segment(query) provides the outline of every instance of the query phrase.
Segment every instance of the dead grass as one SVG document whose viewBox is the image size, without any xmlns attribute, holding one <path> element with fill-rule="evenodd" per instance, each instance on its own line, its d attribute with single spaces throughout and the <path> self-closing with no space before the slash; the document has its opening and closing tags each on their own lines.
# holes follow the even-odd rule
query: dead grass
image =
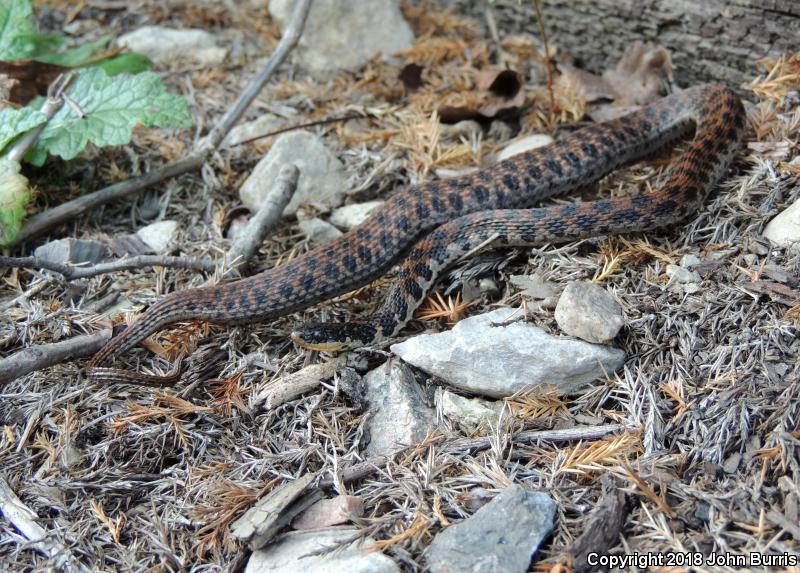
<svg viewBox="0 0 800 573">
<path fill-rule="evenodd" d="M 638 430 L 578 446 L 509 445 L 497 434 L 495 447 L 475 453 L 443 453 L 455 435 L 439 434 L 342 492 L 361 496 L 368 510 L 357 526 L 407 571 L 422 570 L 422 551 L 440 529 L 468 515 L 467 501 L 476 485 L 495 492 L 513 481 L 548 491 L 561 505 L 555 531 L 543 548 L 535 571 L 567 571 L 561 558 L 600 495 L 599 477 L 608 473 L 630 495 L 631 511 L 617 550 L 650 552 L 710 550 L 800 552 L 800 541 L 766 518 L 772 510 L 790 515 L 799 502 L 800 485 L 800 306 L 797 283 L 781 283 L 776 269 L 797 279 L 800 257 L 765 244 L 759 237 L 767 221 L 800 197 L 797 162 L 800 113 L 786 106 L 790 91 L 798 89 L 798 58 L 794 56 L 762 63 L 750 95 L 748 148 L 739 158 L 736 169 L 692 220 L 663 231 L 477 256 L 441 281 L 448 293 L 474 277 L 491 277 L 503 286 L 508 275 L 537 273 L 556 284 L 592 279 L 615 293 L 629 320 L 618 342 L 628 355 L 624 370 L 576 396 L 530 395 L 510 400 L 515 430 L 619 422 Z M 330 303 L 263 325 L 242 325 L 205 331 L 193 323 L 159 340 L 153 349 L 170 358 L 209 333 L 199 349 L 220 348 L 227 353 L 224 370 L 211 384 L 162 390 L 86 385 L 81 359 L 22 378 L 0 388 L 0 465 L 4 477 L 47 529 L 98 570 L 178 570 L 212 564 L 233 571 L 243 550 L 230 535 L 230 522 L 278 484 L 311 471 L 337 471 L 363 459 L 364 407 L 331 382 L 272 411 L 253 404 L 276 373 L 293 372 L 320 359 L 286 344 L 286 332 L 303 320 L 342 320 L 366 316 L 379 301 L 391 276 Z M 313 82 L 287 72 L 260 96 L 248 120 L 272 108 L 293 110 L 302 122 L 338 116 L 345 111 L 369 112 L 369 120 L 314 128 L 347 165 L 358 200 L 387 196 L 409 181 L 433 177 L 437 168 L 481 165 L 504 138 L 490 131 L 473 140 L 444 133 L 434 112 L 441 104 L 481 106 L 474 73 L 495 64 L 495 49 L 480 19 L 443 10 L 432 0 L 403 8 L 420 40 L 397 63 L 372 62 L 362 74 L 344 74 L 328 82 Z M 185 270 L 160 269 L 93 278 L 76 291 L 40 272 L 5 272 L 0 299 L 20 298 L 0 318 L 0 353 L 96 330 L 103 318 L 85 308 L 112 290 L 121 291 L 127 308 L 142 308 L 169 292 L 201 285 L 207 279 Z M 180 254 L 219 257 L 224 251 L 225 215 L 239 205 L 235 189 L 271 142 L 229 149 L 202 175 L 188 175 L 165 184 L 164 216 L 180 221 Z M 87 187 L 96 188 L 175 157 L 192 144 L 193 132 L 161 134 L 142 130 L 130 147 L 97 151 L 71 163 L 54 162 L 51 176 L 37 181 L 36 208 L 53 205 Z M 501 44 L 510 67 L 528 73 L 522 133 L 554 129 L 553 122 L 575 122 L 586 110 L 579 91 L 565 82 L 555 82 L 553 114 L 542 78 L 540 45 L 529 37 L 509 36 Z M 165 25 L 234 26 L 243 32 L 243 46 L 261 54 L 275 44 L 278 29 L 265 13 L 254 19 L 247 8 L 186 8 L 170 14 L 156 2 L 145 5 Z M 211 125 L 246 82 L 250 72 L 237 68 L 166 76 L 189 100 L 199 124 Z M 105 239 L 130 232 L 143 223 L 134 208 L 148 205 L 146 198 L 111 205 L 59 232 L 81 238 Z M 454 321 L 497 305 L 520 304 L 520 294 L 508 291 L 466 304 L 455 294 L 438 295 L 418 318 Z M 307 249 L 294 223 L 284 222 L 262 248 L 255 267 L 268 268 Z M 7 521 L 0 519 L 0 560 L 13 570 L 45 570 L 49 564 L 26 547 Z M 592 193 L 615 196 L 658 177 L 663 159 L 605 178 Z M 699 292 L 663 284 L 665 268 L 691 253 L 703 259 Z M 400 68 L 414 58 L 425 64 L 423 88 L 408 94 L 398 79 Z M 525 301 L 525 317 L 550 332 L 559 332 L 550 310 Z M 98 22 L 104 30 L 120 32 L 131 14 L 115 10 L 116 17 Z M 376 352 L 353 353 L 360 374 L 376 364 Z M 778 288 L 753 291 L 753 281 L 772 281 Z M 73 8 L 61 1 L 52 9 L 67 12 Z"/>
</svg>

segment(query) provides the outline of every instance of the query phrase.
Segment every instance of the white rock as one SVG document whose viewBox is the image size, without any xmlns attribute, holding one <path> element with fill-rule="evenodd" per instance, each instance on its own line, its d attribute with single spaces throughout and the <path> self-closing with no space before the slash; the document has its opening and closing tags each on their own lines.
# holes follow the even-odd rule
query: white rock
<svg viewBox="0 0 800 573">
<path fill-rule="evenodd" d="M 569 283 L 560 296 L 554 314 L 556 321 L 563 332 L 589 342 L 598 343 L 603 343 L 613 339 L 624 324 L 624 318 L 620 306 L 610 293 L 603 288 L 590 282 L 576 282 Z"/>
<path fill-rule="evenodd" d="M 179 222 L 171 220 L 164 220 L 146 226 L 138 230 L 136 234 L 147 246 L 157 253 L 161 253 L 167 250 L 173 238 Z"/>
<path fill-rule="evenodd" d="M 682 266 L 668 264 L 665 271 L 670 280 L 668 284 L 683 284 L 696 283 L 700 282 L 701 278 L 697 272 L 688 270 Z"/>
<path fill-rule="evenodd" d="M 702 264 L 702 262 L 700 258 L 693 254 L 686 254 L 681 258 L 680 265 L 681 266 L 690 270 L 690 266 L 691 267 Z"/>
<path fill-rule="evenodd" d="M 351 521 L 353 517 L 361 517 L 364 513 L 364 502 L 360 497 L 347 495 L 340 495 L 333 498 L 320 500 L 304 511 L 292 522 L 292 528 L 299 530 L 316 529 L 344 523 Z"/>
<path fill-rule="evenodd" d="M 373 414 L 367 424 L 370 440 L 365 452 L 370 456 L 388 454 L 406 445 L 420 443 L 436 425 L 436 415 L 434 410 L 426 405 L 423 392 L 407 367 L 397 360 L 389 360 L 381 366 L 364 376 L 365 390 L 365 397 Z"/>
<path fill-rule="evenodd" d="M 489 430 L 493 428 L 497 428 L 503 407 L 503 402 L 494 402 L 473 398 L 467 398 L 445 390 L 439 394 L 439 402 L 443 415 L 459 426 L 466 434 L 472 434 L 476 429 Z"/>
<path fill-rule="evenodd" d="M 355 70 L 380 53 L 385 56 L 410 48 L 414 38 L 412 30 L 404 19 L 395 0 L 314 0 L 298 45 L 293 55 L 304 69 L 318 77 L 328 77 L 343 69 Z M 283 31 L 289 20 L 295 4 L 295 0 L 270 0 L 269 11 Z"/>
<path fill-rule="evenodd" d="M 781 247 L 785 247 L 795 253 L 800 253 L 800 200 L 798 200 L 776 216 L 770 221 L 763 232 L 763 236 L 767 238 L 774 244 Z"/>
<path fill-rule="evenodd" d="M 544 134 L 534 134 L 515 140 L 501 150 L 496 157 L 496 161 L 499 162 L 524 152 L 548 145 L 554 141 L 551 136 Z"/>
<path fill-rule="evenodd" d="M 312 205 L 326 211 L 341 205 L 346 187 L 346 178 L 343 165 L 326 147 L 320 137 L 303 130 L 284 134 L 278 137 L 269 151 L 258 163 L 239 191 L 240 199 L 251 211 L 256 212 L 269 191 L 273 182 L 284 165 L 294 163 L 300 170 L 297 190 L 283 213 L 293 215 L 301 204 Z"/>
<path fill-rule="evenodd" d="M 355 542 L 336 551 L 315 555 L 314 553 L 323 551 L 351 538 L 359 532 L 356 528 L 333 528 L 321 531 L 297 532 L 287 534 L 278 541 L 252 553 L 244 573 L 314 573 L 399 573 L 400 569 L 390 558 L 379 552 L 370 552 L 369 548 L 374 544 L 374 540 L 368 538 L 362 543 Z"/>
<path fill-rule="evenodd" d="M 318 218 L 312 218 L 310 219 L 304 219 L 299 221 L 299 227 L 301 231 L 312 244 L 319 244 L 328 242 L 344 234 L 333 225 Z"/>
<path fill-rule="evenodd" d="M 467 391 L 493 397 L 506 397 L 521 391 L 534 390 L 538 387 L 555 386 L 560 394 L 568 394 L 618 369 L 624 363 L 625 353 L 619 349 L 591 344 L 581 341 L 551 336 L 540 329 L 519 321 L 505 324 L 505 321 L 519 319 L 517 310 L 504 308 L 462 320 L 450 331 L 434 334 L 423 334 L 391 346 L 391 350 L 406 361 L 433 375 L 440 377 L 452 385 Z"/>
<path fill-rule="evenodd" d="M 378 200 L 353 204 L 343 206 L 335 210 L 329 217 L 330 222 L 340 228 L 348 230 L 356 226 L 365 220 L 371 212 L 382 205 L 384 201 Z"/>
<path fill-rule="evenodd" d="M 65 238 L 48 242 L 36 248 L 34 251 L 35 256 L 49 261 L 64 264 L 80 264 L 84 263 L 93 264 L 99 262 L 108 255 L 108 250 L 107 246 L 97 241 L 69 238 Z"/>
<path fill-rule="evenodd" d="M 233 146 L 245 141 L 260 137 L 272 132 L 280 129 L 287 124 L 287 120 L 271 113 L 266 113 L 254 120 L 235 126 L 223 140 L 223 146 Z"/>
<path fill-rule="evenodd" d="M 118 46 L 126 46 L 133 51 L 143 54 L 159 65 L 168 65 L 177 63 L 182 65 L 213 66 L 221 64 L 226 58 L 227 50 L 217 45 L 215 37 L 210 33 L 197 29 L 172 29 L 159 26 L 145 26 L 121 36 L 117 40 Z"/>
<path fill-rule="evenodd" d="M 513 275 L 509 277 L 511 284 L 522 290 L 523 295 L 536 299 L 547 299 L 556 295 L 557 291 L 557 284 L 547 281 L 539 274 L 531 275 Z"/>
</svg>

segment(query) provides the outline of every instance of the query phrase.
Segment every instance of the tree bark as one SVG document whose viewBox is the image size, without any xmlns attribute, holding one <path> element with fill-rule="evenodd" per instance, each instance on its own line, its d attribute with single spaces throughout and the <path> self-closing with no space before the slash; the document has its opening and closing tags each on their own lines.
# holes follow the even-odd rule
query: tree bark
<svg viewBox="0 0 800 573">
<path fill-rule="evenodd" d="M 758 74 L 754 62 L 761 58 L 798 50 L 800 34 L 800 0 L 540 0 L 549 40 L 559 51 L 573 57 L 577 66 L 596 72 L 613 67 L 627 47 L 637 40 L 659 43 L 672 53 L 676 83 L 683 86 L 712 81 L 723 82 L 736 89 L 741 89 Z M 538 28 L 532 16 L 533 10 L 530 1 L 500 0 L 496 5 L 501 36 L 503 32 L 523 32 L 539 38 Z"/>
</svg>

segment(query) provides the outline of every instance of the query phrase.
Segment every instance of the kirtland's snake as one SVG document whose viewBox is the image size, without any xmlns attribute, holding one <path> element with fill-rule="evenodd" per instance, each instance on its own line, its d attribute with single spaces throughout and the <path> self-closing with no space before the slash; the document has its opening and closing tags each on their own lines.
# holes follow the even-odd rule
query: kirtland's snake
<svg viewBox="0 0 800 573">
<path fill-rule="evenodd" d="M 740 142 L 746 117 L 738 96 L 721 85 L 701 85 L 670 95 L 623 117 L 579 129 L 548 146 L 529 151 L 473 174 L 446 180 L 429 182 L 398 192 L 352 231 L 280 266 L 237 282 L 172 293 L 147 309 L 132 326 L 110 341 L 87 365 L 88 378 L 99 381 L 156 384 L 173 383 L 179 376 L 179 365 L 169 376 L 152 376 L 101 365 L 109 359 L 121 354 L 167 324 L 196 319 L 226 324 L 271 320 L 349 291 L 384 274 L 402 257 L 397 277 L 382 307 L 367 322 L 307 324 L 291 334 L 294 341 L 306 347 L 331 350 L 368 345 L 396 334 L 407 323 L 442 269 L 484 242 L 497 246 L 526 246 L 618 232 L 637 231 L 673 224 L 697 211 L 709 190 L 726 171 Z M 530 207 L 542 199 L 573 190 L 598 179 L 619 166 L 659 150 L 690 133 L 694 126 L 694 137 L 667 170 L 662 182 L 654 191 L 640 191 L 620 198 L 538 208 Z"/>
</svg>

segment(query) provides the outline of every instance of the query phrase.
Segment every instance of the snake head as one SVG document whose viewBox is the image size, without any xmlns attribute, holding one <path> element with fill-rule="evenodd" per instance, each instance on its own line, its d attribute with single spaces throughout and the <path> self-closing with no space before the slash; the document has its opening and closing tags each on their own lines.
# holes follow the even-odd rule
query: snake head
<svg viewBox="0 0 800 573">
<path fill-rule="evenodd" d="M 307 323 L 291 333 L 291 339 L 298 346 L 309 349 L 327 352 L 337 352 L 369 345 L 378 340 L 378 332 L 375 327 L 367 323 L 352 322 L 350 323 Z"/>
</svg>

